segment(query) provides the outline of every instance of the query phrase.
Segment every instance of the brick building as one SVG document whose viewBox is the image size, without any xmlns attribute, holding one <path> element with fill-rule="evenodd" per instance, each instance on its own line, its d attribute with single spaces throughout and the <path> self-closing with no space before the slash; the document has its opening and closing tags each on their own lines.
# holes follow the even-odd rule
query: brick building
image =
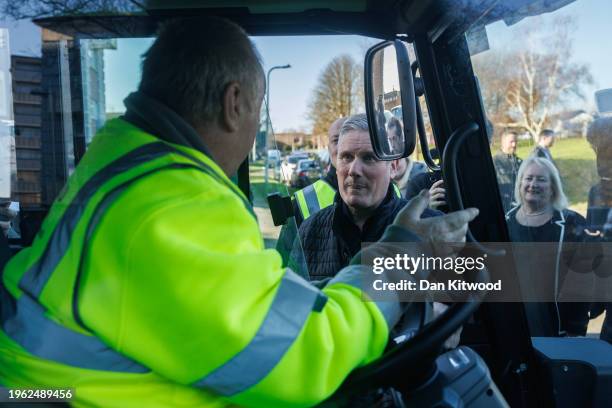
<svg viewBox="0 0 612 408">
<path fill-rule="evenodd" d="M 13 55 L 11 61 L 15 143 L 16 155 L 16 165 L 17 169 L 16 180 L 12 187 L 13 199 L 20 202 L 21 209 L 38 208 L 41 204 L 41 170 L 42 166 L 41 157 L 41 107 L 42 99 L 40 94 L 41 86 L 41 59 L 36 57 L 20 56 Z"/>
</svg>

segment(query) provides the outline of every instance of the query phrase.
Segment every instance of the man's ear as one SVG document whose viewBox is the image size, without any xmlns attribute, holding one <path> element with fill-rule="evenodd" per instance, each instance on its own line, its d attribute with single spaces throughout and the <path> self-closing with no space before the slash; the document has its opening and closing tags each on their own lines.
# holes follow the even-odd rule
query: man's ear
<svg viewBox="0 0 612 408">
<path fill-rule="evenodd" d="M 240 126 L 241 116 L 244 115 L 244 107 L 242 103 L 242 99 L 244 95 L 238 82 L 230 82 L 226 87 L 222 99 L 223 111 L 221 117 L 221 125 L 223 129 L 229 132 L 234 132 L 238 130 Z"/>
</svg>

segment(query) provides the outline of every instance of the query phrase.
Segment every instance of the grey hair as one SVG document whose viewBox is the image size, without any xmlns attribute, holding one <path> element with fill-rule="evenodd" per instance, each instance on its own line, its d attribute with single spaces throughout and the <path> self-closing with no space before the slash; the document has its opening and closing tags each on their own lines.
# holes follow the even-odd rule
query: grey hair
<svg viewBox="0 0 612 408">
<path fill-rule="evenodd" d="M 349 117 L 346 120 L 343 124 L 340 131 L 340 137 L 347 133 L 351 131 L 362 131 L 369 132 L 369 128 L 366 113 L 359 113 L 361 114 L 356 114 Z"/>
<path fill-rule="evenodd" d="M 533 155 L 532 155 L 525 159 L 519 168 L 514 188 L 514 198 L 517 203 L 523 204 L 520 194 L 520 188 L 522 179 L 527 167 L 533 164 L 546 168 L 549 174 L 553 193 L 552 200 L 552 207 L 560 212 L 568 207 L 568 201 L 563 189 L 560 175 L 558 170 L 552 162 L 547 159 Z"/>
<path fill-rule="evenodd" d="M 238 82 L 253 104 L 252 109 L 256 109 L 256 97 L 263 95 L 264 75 L 260 59 L 255 47 L 243 29 L 234 23 L 224 19 L 214 17 L 176 19 L 162 25 L 157 38 L 149 49 L 143 56 L 141 80 L 139 90 L 165 104 L 193 125 L 207 124 L 215 121 L 220 117 L 222 110 L 222 99 L 227 86 L 232 82 Z"/>
</svg>

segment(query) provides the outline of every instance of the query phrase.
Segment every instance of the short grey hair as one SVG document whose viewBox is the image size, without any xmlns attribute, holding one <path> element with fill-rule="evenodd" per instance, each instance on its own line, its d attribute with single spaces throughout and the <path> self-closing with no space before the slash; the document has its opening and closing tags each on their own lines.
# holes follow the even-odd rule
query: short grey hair
<svg viewBox="0 0 612 408">
<path fill-rule="evenodd" d="M 343 124 L 340 131 L 340 138 L 345 134 L 351 131 L 362 131 L 369 132 L 369 128 L 366 113 L 359 113 L 361 114 L 356 114 L 349 117 L 346 120 Z"/>
<path fill-rule="evenodd" d="M 520 188 L 523 176 L 528 166 L 534 164 L 547 169 L 551 181 L 551 185 L 553 193 L 552 200 L 552 207 L 560 212 L 568 207 L 568 201 L 564 192 L 559 171 L 551 161 L 548 159 L 532 155 L 525 159 L 519 168 L 514 188 L 514 194 L 515 202 L 523 204 L 520 193 Z"/>
<path fill-rule="evenodd" d="M 255 47 L 244 30 L 234 23 L 224 19 L 212 17 L 174 19 L 161 27 L 157 38 L 149 49 L 143 56 L 141 80 L 139 90 L 165 104 L 193 125 L 212 123 L 219 118 L 222 111 L 222 99 L 228 84 L 234 81 L 238 82 L 253 102 L 253 109 L 256 108 L 256 97 L 263 94 L 264 82 L 264 74 L 260 59 Z"/>
</svg>

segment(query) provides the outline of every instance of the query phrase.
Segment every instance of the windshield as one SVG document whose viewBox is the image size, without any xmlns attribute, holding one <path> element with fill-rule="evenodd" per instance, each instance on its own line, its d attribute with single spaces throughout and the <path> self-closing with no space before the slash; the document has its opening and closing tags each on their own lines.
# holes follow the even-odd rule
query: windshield
<svg viewBox="0 0 612 408">
<path fill-rule="evenodd" d="M 302 161 L 300 164 L 300 169 L 306 169 L 313 166 L 314 164 L 314 162 L 312 161 Z"/>
<path fill-rule="evenodd" d="M 264 98 L 259 129 L 249 160 L 250 193 L 266 247 L 278 249 L 285 262 L 289 264 L 291 252 L 294 259 L 301 259 L 301 245 L 297 233 L 298 227 L 294 217 L 286 218 L 284 225 L 274 225 L 268 196 L 277 193 L 281 196 L 291 197 L 295 191 L 305 188 L 325 174 L 324 167 L 329 168 L 329 157 L 325 155 L 328 143 L 328 127 L 336 118 L 364 111 L 361 73 L 363 56 L 368 47 L 376 40 L 358 36 L 306 37 L 251 37 L 261 54 L 265 70 L 269 75 L 268 93 Z M 119 117 L 125 113 L 124 98 L 131 92 L 136 91 L 140 75 L 140 58 L 152 42 L 153 38 L 79 40 L 81 74 L 79 87 L 70 89 L 72 93 L 81 92 L 85 103 L 83 143 L 85 150 L 94 136 L 107 120 Z M 352 75 L 347 89 L 341 84 L 323 80 L 326 70 L 345 69 Z M 320 87 L 328 87 L 324 94 L 339 93 L 339 103 L 321 98 Z M 298 262 L 291 266 L 307 276 L 307 266 Z M 338 110 L 320 109 L 322 105 L 328 106 L 338 104 Z M 265 101 L 269 101 L 269 122 Z M 322 165 L 315 167 L 315 160 Z M 65 69 L 70 70 L 71 66 L 66 64 Z"/>
<path fill-rule="evenodd" d="M 612 131 L 610 112 L 598 109 L 595 99 L 596 91 L 612 87 L 612 27 L 609 23 L 609 2 L 602 0 L 578 0 L 553 12 L 506 23 L 501 21 L 486 26 L 486 35 L 479 41 L 469 40 L 473 66 L 481 88 L 486 114 L 494 129 L 491 147 L 503 206 L 511 239 L 516 242 L 539 242 L 536 254 L 516 258 L 517 269 L 526 276 L 521 283 L 524 296 L 536 282 L 547 281 L 552 290 L 546 302 L 527 305 L 530 332 L 535 336 L 558 336 L 565 335 L 599 337 L 611 341 L 606 315 L 609 311 L 609 283 L 599 278 L 592 262 L 587 266 L 579 264 L 580 254 L 569 250 L 571 243 L 606 240 L 604 228 L 611 202 L 610 170 Z"/>
<path fill-rule="evenodd" d="M 220 8 L 220 1 L 200 0 L 185 2 L 173 0 L 140 1 L 130 0 L 92 0 L 88 1 L 76 0 L 51 1 L 29 0 L 23 0 L 7 6 L 3 11 L 15 19 L 29 18 L 99 16 L 144 15 L 156 13 L 170 13 L 185 7 L 202 8 Z M 321 3 L 316 1 L 282 2 L 275 4 L 265 1 L 238 2 L 225 1 L 221 3 L 225 7 L 247 7 L 251 13 L 271 13 L 298 12 L 321 7 Z M 325 8 L 337 11 L 361 11 L 366 7 L 366 2 L 357 0 L 349 2 L 331 2 L 325 4 Z"/>
</svg>

